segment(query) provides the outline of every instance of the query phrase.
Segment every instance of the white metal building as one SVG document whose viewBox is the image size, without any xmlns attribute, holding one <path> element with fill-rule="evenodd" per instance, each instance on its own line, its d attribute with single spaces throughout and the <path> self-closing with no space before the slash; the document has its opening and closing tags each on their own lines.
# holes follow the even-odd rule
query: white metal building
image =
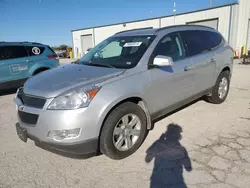
<svg viewBox="0 0 250 188">
<path fill-rule="evenodd" d="M 188 24 L 193 24 L 209 26 L 214 28 L 221 32 L 223 35 L 229 42 L 234 49 L 242 55 L 244 55 L 250 48 L 250 0 L 239 0 L 238 3 L 231 4 L 194 11 L 180 14 L 160 17 L 156 18 L 141 20 L 134 21 L 94 27 L 72 30 L 73 49 L 74 53 L 74 58 L 78 58 L 82 56 L 87 49 L 92 47 L 98 44 L 103 40 L 116 33 L 121 31 L 134 29 L 141 28 L 159 28 L 173 25 Z"/>
</svg>

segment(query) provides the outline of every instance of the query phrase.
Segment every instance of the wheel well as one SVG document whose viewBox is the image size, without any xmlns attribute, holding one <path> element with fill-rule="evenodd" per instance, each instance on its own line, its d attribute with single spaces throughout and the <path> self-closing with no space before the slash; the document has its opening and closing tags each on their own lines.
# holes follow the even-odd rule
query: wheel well
<svg viewBox="0 0 250 188">
<path fill-rule="evenodd" d="M 225 67 L 222 71 L 222 72 L 227 71 L 231 72 L 230 71 L 230 68 L 229 67 Z"/>
<path fill-rule="evenodd" d="M 100 137 L 104 123 L 109 115 L 115 108 L 124 103 L 128 102 L 132 102 L 138 104 L 144 111 L 146 115 L 147 121 L 147 128 L 149 131 L 152 127 L 151 119 L 150 114 L 146 106 L 146 103 L 139 97 L 132 97 L 125 99 L 121 101 L 111 108 L 104 119 L 102 123 L 102 126 L 99 133 L 99 139 Z"/>
<path fill-rule="evenodd" d="M 39 68 L 34 71 L 33 75 L 35 75 L 41 72 L 48 70 L 50 68 L 42 67 L 44 68 Z"/>
<path fill-rule="evenodd" d="M 131 97 L 126 99 L 125 99 L 121 101 L 111 108 L 104 119 L 102 124 L 104 124 L 104 123 L 111 112 L 117 107 L 124 103 L 128 102 L 132 102 L 139 105 L 142 101 L 143 103 L 143 100 L 141 98 L 137 97 Z M 143 110 L 145 111 L 144 108 Z"/>
<path fill-rule="evenodd" d="M 126 102 L 132 102 L 138 104 L 139 104 L 140 101 L 144 101 L 140 98 L 138 97 L 131 97 L 126 99 L 125 99 L 121 101 L 112 108 L 113 109 L 121 104 L 125 103 Z"/>
</svg>

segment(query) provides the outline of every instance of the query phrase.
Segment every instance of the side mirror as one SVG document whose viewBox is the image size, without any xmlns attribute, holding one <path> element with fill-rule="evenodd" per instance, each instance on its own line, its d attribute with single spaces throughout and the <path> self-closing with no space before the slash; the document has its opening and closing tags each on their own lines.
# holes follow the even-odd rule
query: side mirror
<svg viewBox="0 0 250 188">
<path fill-rule="evenodd" d="M 172 66 L 174 63 L 171 57 L 159 55 L 158 55 L 154 58 L 153 65 L 162 66 Z"/>
</svg>

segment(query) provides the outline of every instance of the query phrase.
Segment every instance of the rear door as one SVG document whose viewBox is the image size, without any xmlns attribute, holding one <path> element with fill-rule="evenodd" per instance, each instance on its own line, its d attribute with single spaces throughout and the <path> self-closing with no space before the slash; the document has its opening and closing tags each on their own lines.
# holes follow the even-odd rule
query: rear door
<svg viewBox="0 0 250 188">
<path fill-rule="evenodd" d="M 193 30 L 189 30 L 191 31 L 184 31 L 183 30 L 182 35 L 185 41 L 188 55 L 192 60 L 192 67 L 191 67 L 194 71 L 195 72 L 194 79 L 194 90 L 196 94 L 203 92 L 212 87 L 215 74 L 216 66 L 216 62 L 215 53 L 213 49 L 214 45 L 213 44 L 213 40 L 210 35 L 211 32 L 207 31 Z"/>
<path fill-rule="evenodd" d="M 23 79 L 28 77 L 28 67 L 26 59 L 27 61 L 28 54 L 24 46 L 5 46 L 4 48 L 3 46 L 4 53 L 4 57 L 0 64 L 1 68 L 1 81 L 3 82 L 7 81 Z"/>
</svg>

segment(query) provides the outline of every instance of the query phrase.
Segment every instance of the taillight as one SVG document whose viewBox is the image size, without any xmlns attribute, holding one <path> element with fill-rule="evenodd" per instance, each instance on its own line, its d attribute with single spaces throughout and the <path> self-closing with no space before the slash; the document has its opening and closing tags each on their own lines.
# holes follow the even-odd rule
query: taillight
<svg viewBox="0 0 250 188">
<path fill-rule="evenodd" d="M 54 59 L 59 60 L 59 57 L 56 55 L 49 55 L 46 57 Z"/>
</svg>

